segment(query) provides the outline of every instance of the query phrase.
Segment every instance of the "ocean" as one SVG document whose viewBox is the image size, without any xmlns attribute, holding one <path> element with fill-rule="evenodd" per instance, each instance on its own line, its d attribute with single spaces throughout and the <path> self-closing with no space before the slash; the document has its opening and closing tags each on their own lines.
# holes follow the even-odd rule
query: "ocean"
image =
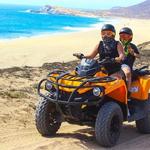
<svg viewBox="0 0 150 150">
<path fill-rule="evenodd" d="M 8 5 L 0 5 L 0 39 L 11 39 L 23 37 L 28 37 L 41 35 L 48 34 L 74 32 L 96 27 L 97 25 L 106 21 L 106 19 L 101 18 L 96 18 L 84 17 L 67 15 L 49 14 L 44 14 L 32 13 L 28 11 L 30 9 L 35 10 L 39 10 L 40 8 L 41 7 L 29 6 Z"/>
</svg>

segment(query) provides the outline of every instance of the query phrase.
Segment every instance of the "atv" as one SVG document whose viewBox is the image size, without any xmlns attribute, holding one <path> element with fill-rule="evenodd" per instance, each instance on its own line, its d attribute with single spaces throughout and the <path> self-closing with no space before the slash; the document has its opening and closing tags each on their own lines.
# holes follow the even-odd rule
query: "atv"
<svg viewBox="0 0 150 150">
<path fill-rule="evenodd" d="M 110 59 L 105 59 L 101 61 L 90 59 L 83 58 L 74 71 L 55 70 L 49 73 L 46 78 L 40 81 L 38 87 L 38 93 L 41 98 L 36 108 L 36 116 L 35 114 L 36 127 L 39 132 L 42 136 L 54 136 L 60 127 L 62 122 L 67 121 L 68 123 L 82 125 L 87 125 L 95 128 L 95 134 L 97 142 L 102 146 L 106 147 L 110 147 L 114 146 L 117 142 L 119 138 L 123 121 L 129 121 L 127 122 L 136 121 L 136 126 L 139 132 L 149 134 L 150 130 L 150 72 L 147 68 L 147 66 L 137 69 L 133 71 L 132 79 L 131 92 L 130 99 L 128 99 L 128 91 L 126 86 L 126 82 L 124 78 L 117 78 L 109 75 L 105 67 L 105 64 L 110 63 L 114 63 L 114 60 Z"/>
</svg>

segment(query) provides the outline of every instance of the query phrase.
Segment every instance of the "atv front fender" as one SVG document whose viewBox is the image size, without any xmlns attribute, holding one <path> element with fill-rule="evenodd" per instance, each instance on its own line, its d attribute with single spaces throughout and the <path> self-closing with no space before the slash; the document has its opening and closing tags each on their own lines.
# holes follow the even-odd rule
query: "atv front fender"
<svg viewBox="0 0 150 150">
<path fill-rule="evenodd" d="M 122 80 L 118 80 L 114 81 L 111 85 L 107 86 L 105 86 L 106 90 L 105 88 L 105 94 L 114 99 L 122 103 L 127 104 L 127 90 L 125 82 Z"/>
</svg>

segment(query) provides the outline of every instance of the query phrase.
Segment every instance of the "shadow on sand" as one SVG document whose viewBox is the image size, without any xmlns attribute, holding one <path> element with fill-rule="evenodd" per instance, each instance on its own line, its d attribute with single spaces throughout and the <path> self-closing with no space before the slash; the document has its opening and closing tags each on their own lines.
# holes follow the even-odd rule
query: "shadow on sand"
<svg viewBox="0 0 150 150">
<path fill-rule="evenodd" d="M 86 128 L 84 129 L 76 130 L 72 133 L 59 133 L 54 137 L 57 138 L 67 138 L 78 139 L 80 142 L 75 143 L 78 144 L 81 148 L 83 147 L 87 149 L 97 149 L 101 150 L 104 149 L 108 149 L 108 148 L 101 147 L 101 146 L 97 144 L 94 133 L 94 129 L 92 128 Z M 128 144 L 125 143 L 131 142 L 131 141 L 141 137 L 141 139 L 143 135 L 137 132 L 135 125 L 136 124 L 124 124 L 122 130 L 119 141 L 118 141 L 117 145 L 109 149 L 115 150 L 119 149 L 123 150 L 128 148 Z"/>
</svg>

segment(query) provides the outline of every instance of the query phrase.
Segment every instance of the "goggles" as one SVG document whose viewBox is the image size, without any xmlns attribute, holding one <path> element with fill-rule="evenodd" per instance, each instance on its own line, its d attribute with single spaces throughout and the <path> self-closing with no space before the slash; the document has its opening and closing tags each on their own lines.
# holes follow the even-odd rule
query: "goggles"
<svg viewBox="0 0 150 150">
<path fill-rule="evenodd" d="M 104 36 L 109 36 L 107 37 L 115 36 L 115 33 L 113 31 L 107 30 L 103 30 L 105 31 L 101 31 L 101 35 Z"/>
<path fill-rule="evenodd" d="M 132 39 L 133 36 L 129 34 L 125 33 L 120 33 L 122 34 L 118 34 L 120 35 L 120 39 L 123 40 L 127 41 Z"/>
</svg>

